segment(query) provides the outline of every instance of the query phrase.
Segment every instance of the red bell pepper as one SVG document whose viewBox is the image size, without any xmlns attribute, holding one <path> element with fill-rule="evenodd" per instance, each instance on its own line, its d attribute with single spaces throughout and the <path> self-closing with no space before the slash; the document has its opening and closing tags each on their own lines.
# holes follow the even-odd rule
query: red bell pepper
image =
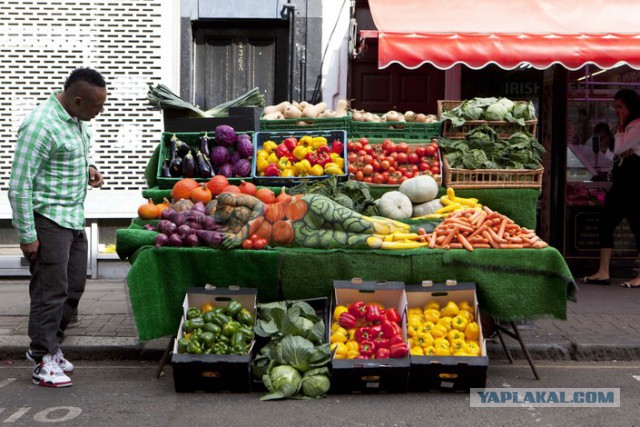
<svg viewBox="0 0 640 427">
<path fill-rule="evenodd" d="M 326 164 L 332 162 L 332 160 L 331 155 L 330 157 L 331 152 L 328 146 L 322 146 L 317 149 L 316 157 L 316 161 L 318 165 L 319 164 L 324 167 L 325 165 Z"/>
<path fill-rule="evenodd" d="M 367 311 L 367 307 L 363 301 L 358 301 L 356 302 L 351 304 L 347 306 L 348 310 L 348 312 L 356 318 L 358 319 L 363 318 L 366 316 Z"/>
<path fill-rule="evenodd" d="M 269 164 L 265 169 L 265 176 L 278 176 L 280 175 L 280 171 L 277 167 L 276 164 Z"/>
<path fill-rule="evenodd" d="M 297 147 L 298 143 L 297 139 L 294 137 L 287 137 L 289 138 L 285 138 L 283 142 L 289 152 L 293 152 L 293 150 Z"/>
<path fill-rule="evenodd" d="M 339 325 L 344 328 L 347 329 L 351 329 L 356 327 L 356 319 L 354 316 L 347 312 L 343 312 L 340 316 L 338 320 Z"/>
<path fill-rule="evenodd" d="M 404 340 L 402 336 L 401 335 L 397 335 L 389 339 L 389 346 L 391 347 L 397 344 L 404 343 Z"/>
<path fill-rule="evenodd" d="M 401 343 L 390 347 L 389 352 L 389 356 L 392 358 L 402 358 L 407 357 L 407 356 L 409 352 L 408 345 L 405 343 Z"/>
<path fill-rule="evenodd" d="M 385 309 L 385 315 L 386 319 L 396 323 L 400 323 L 401 319 L 401 318 L 396 308 L 392 307 Z"/>
<path fill-rule="evenodd" d="M 370 334 L 370 328 L 366 327 L 361 327 L 356 330 L 354 338 L 357 342 L 361 342 L 367 340 L 372 340 L 372 338 Z"/>
<path fill-rule="evenodd" d="M 379 306 L 375 304 L 369 304 L 367 307 L 367 312 L 366 317 L 367 321 L 372 322 L 377 322 L 381 321 L 381 316 Z"/>
<path fill-rule="evenodd" d="M 390 339 L 391 338 L 395 336 L 401 335 L 402 332 L 400 326 L 396 323 L 388 320 L 384 320 L 381 325 L 382 327 L 383 336 Z"/>
<path fill-rule="evenodd" d="M 331 147 L 331 152 L 342 156 L 344 152 L 344 143 L 341 141 L 337 140 L 332 142 Z"/>
<path fill-rule="evenodd" d="M 374 344 L 375 343 L 377 349 L 382 348 L 389 348 L 389 346 L 390 340 L 381 335 L 373 339 Z"/>
<path fill-rule="evenodd" d="M 361 355 L 356 356 L 354 359 L 357 360 L 363 360 L 368 359 L 368 357 Z"/>
<path fill-rule="evenodd" d="M 286 157 L 290 154 L 288 149 L 284 143 L 279 143 L 281 144 L 278 144 L 275 150 L 275 153 L 279 160 L 282 157 Z"/>
<path fill-rule="evenodd" d="M 375 358 L 378 359 L 385 359 L 390 357 L 390 350 L 387 348 L 378 348 L 376 349 Z"/>
<path fill-rule="evenodd" d="M 372 341 L 364 340 L 360 343 L 360 354 L 366 357 L 369 357 L 373 355 L 375 350 L 375 346 Z"/>
<path fill-rule="evenodd" d="M 372 340 L 374 340 L 378 338 L 383 336 L 381 324 L 375 324 L 369 327 L 369 336 L 370 334 Z"/>
<path fill-rule="evenodd" d="M 316 164 L 317 164 L 317 156 L 315 152 L 310 152 L 306 155 L 305 159 L 309 161 L 312 166 Z"/>
</svg>

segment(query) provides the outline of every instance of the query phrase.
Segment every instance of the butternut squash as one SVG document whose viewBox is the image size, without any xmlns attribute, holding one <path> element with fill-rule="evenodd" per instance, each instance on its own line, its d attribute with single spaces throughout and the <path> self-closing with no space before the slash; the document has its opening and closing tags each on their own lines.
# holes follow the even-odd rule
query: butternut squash
<svg viewBox="0 0 640 427">
<path fill-rule="evenodd" d="M 305 117 L 311 118 L 315 118 L 322 112 L 327 109 L 327 104 L 323 102 L 321 102 L 315 105 L 310 105 L 304 108 L 302 112 L 302 116 Z"/>
<path fill-rule="evenodd" d="M 288 119 L 295 118 L 300 118 L 302 114 L 301 110 L 296 107 L 292 105 L 289 105 L 284 111 L 284 117 Z"/>
<path fill-rule="evenodd" d="M 290 105 L 290 101 L 284 101 L 279 104 L 275 105 L 266 106 L 263 111 L 263 116 L 265 116 L 278 112 L 282 114 L 283 114 L 286 108 Z"/>
<path fill-rule="evenodd" d="M 336 111 L 329 109 L 328 109 L 318 114 L 317 118 L 330 118 L 337 117 L 337 115 Z"/>
<path fill-rule="evenodd" d="M 337 101 L 336 106 L 335 113 L 336 111 L 336 117 L 342 117 L 347 116 L 348 105 L 348 101 L 344 99 L 341 99 Z"/>
<path fill-rule="evenodd" d="M 283 114 L 281 112 L 277 111 L 276 112 L 270 113 L 266 115 L 263 116 L 262 119 L 267 120 L 281 120 L 285 118 Z"/>
</svg>

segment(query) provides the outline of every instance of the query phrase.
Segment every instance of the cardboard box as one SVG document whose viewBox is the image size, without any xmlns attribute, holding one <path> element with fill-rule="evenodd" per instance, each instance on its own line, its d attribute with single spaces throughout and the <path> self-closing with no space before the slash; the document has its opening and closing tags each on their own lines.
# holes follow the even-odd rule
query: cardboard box
<svg viewBox="0 0 640 427">
<path fill-rule="evenodd" d="M 407 309 L 418 307 L 422 308 L 428 303 L 434 301 L 443 306 L 450 301 L 458 303 L 462 301 L 468 301 L 475 309 L 474 317 L 479 326 L 479 336 L 478 340 L 481 351 L 481 356 L 418 356 L 410 355 L 409 386 L 410 391 L 447 391 L 468 392 L 470 388 L 485 388 L 489 360 L 483 336 L 477 299 L 475 283 L 448 281 L 448 284 L 439 283 L 430 285 L 430 281 L 419 285 L 406 285 Z"/>
<path fill-rule="evenodd" d="M 210 132 L 214 131 L 216 126 L 224 124 L 231 126 L 237 131 L 256 131 L 260 130 L 260 122 L 259 118 L 261 114 L 262 108 L 256 107 L 233 107 L 229 109 L 229 117 L 203 118 L 190 116 L 189 111 L 180 109 L 163 109 L 164 132 Z"/>
<path fill-rule="evenodd" d="M 374 359 L 357 360 L 353 359 L 332 359 L 331 393 L 373 393 L 380 392 L 397 393 L 406 392 L 408 387 L 409 357 L 404 358 Z M 347 305 L 359 301 L 380 303 L 387 307 L 396 307 L 398 312 L 402 314 L 402 323 L 403 337 L 406 342 L 406 315 L 404 315 L 407 301 L 403 282 L 389 282 L 383 281 L 369 282 L 358 279 L 353 279 L 349 281 L 334 281 L 334 293 L 332 298 L 331 315 L 337 305 Z M 330 325 L 335 321 L 331 318 L 328 330 L 328 337 L 331 333 Z"/>
<path fill-rule="evenodd" d="M 250 362 L 255 346 L 254 340 L 247 355 L 188 354 L 189 353 L 178 354 L 177 338 L 174 343 L 173 353 L 171 358 L 175 392 L 191 392 L 200 391 L 213 392 L 218 391 L 249 392 L 251 388 Z M 247 309 L 256 314 L 256 308 L 257 288 L 241 288 L 237 289 L 219 288 L 211 290 L 203 288 L 188 288 L 183 304 L 184 314 L 177 334 L 178 338 L 182 336 L 184 322 L 188 308 L 194 306 L 199 308 L 206 303 L 210 303 L 216 306 L 225 306 L 230 299 L 236 299 Z"/>
</svg>

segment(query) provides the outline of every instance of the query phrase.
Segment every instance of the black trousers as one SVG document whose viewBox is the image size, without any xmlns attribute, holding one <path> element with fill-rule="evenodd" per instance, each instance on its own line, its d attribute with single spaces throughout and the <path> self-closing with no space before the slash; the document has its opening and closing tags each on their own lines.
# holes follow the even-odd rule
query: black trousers
<svg viewBox="0 0 640 427">
<path fill-rule="evenodd" d="M 47 354 L 55 354 L 64 338 L 64 332 L 71 319 L 76 312 L 79 301 L 84 291 L 86 282 L 88 244 L 85 231 L 64 228 L 42 215 L 35 214 L 35 225 L 39 242 L 38 257 L 30 263 L 31 278 L 29 287 L 30 299 L 30 308 L 28 334 L 31 341 L 29 350 L 36 360 Z"/>
<path fill-rule="evenodd" d="M 614 231 L 621 221 L 626 218 L 633 233 L 635 238 L 637 251 L 640 251 L 640 156 L 633 155 L 624 159 L 621 166 L 615 165 L 612 174 L 612 185 L 605 197 L 604 206 L 600 221 L 600 231 L 599 235 L 601 248 L 613 248 L 614 240 Z"/>
</svg>

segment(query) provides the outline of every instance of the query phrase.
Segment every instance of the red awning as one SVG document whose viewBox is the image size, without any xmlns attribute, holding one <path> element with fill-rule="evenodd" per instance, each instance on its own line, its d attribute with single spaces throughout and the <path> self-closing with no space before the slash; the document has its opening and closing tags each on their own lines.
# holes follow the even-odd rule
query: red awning
<svg viewBox="0 0 640 427">
<path fill-rule="evenodd" d="M 369 0 L 370 10 L 378 31 L 378 63 L 380 70 L 396 62 L 410 69 L 429 63 L 440 69 L 448 69 L 458 63 L 476 69 L 492 63 L 508 70 L 523 65 L 530 65 L 541 70 L 555 64 L 560 64 L 569 69 L 577 69 L 587 64 L 594 64 L 603 69 L 623 64 L 640 69 L 640 1 L 632 0 L 523 0 Z"/>
</svg>

